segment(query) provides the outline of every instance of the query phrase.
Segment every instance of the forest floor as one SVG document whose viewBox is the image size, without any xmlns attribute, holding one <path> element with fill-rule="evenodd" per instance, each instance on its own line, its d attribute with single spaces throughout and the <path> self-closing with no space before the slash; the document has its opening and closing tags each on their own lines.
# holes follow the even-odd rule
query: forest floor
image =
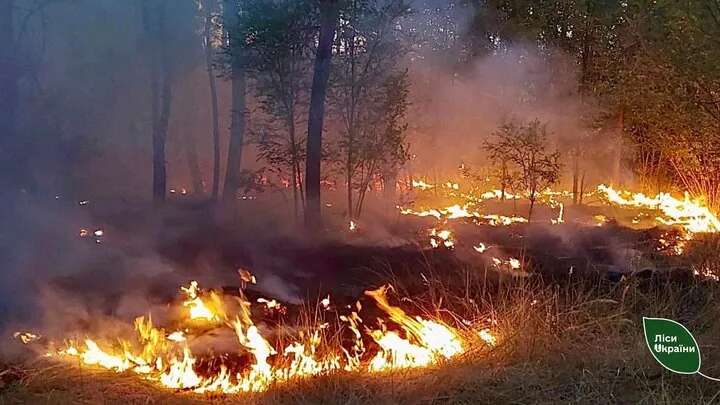
<svg viewBox="0 0 720 405">
<path fill-rule="evenodd" d="M 0 374 L 3 380 L 0 395 L 0 404 L 31 403 L 35 404 L 104 403 L 185 403 L 331 404 L 514 403 L 566 403 L 591 404 L 626 403 L 707 404 L 720 402 L 720 385 L 696 375 L 676 375 L 664 369 L 652 359 L 643 337 L 641 316 L 661 316 L 681 321 L 695 334 L 703 359 L 702 372 L 712 376 L 720 375 L 720 309 L 716 303 L 719 290 L 715 283 L 696 283 L 680 285 L 675 281 L 632 280 L 614 284 L 580 282 L 569 285 L 534 282 L 505 286 L 490 299 L 493 313 L 499 321 L 495 330 L 500 342 L 494 349 L 471 348 L 462 356 L 430 368 L 371 375 L 360 373 L 343 373 L 306 379 L 278 385 L 261 394 L 203 395 L 163 389 L 132 374 L 119 374 L 69 365 L 54 364 L 41 360 L 5 368 Z M 451 292 L 442 286 L 428 292 L 452 301 Z"/>
<path fill-rule="evenodd" d="M 327 404 L 541 403 L 617 404 L 630 403 L 720 403 L 720 384 L 695 375 L 673 375 L 654 361 L 643 338 L 642 317 L 665 317 L 682 323 L 693 332 L 702 353 L 703 374 L 720 377 L 720 284 L 694 280 L 691 276 L 667 277 L 661 273 L 610 279 L 607 274 L 567 270 L 585 263 L 606 263 L 621 244 L 633 246 L 623 251 L 656 251 L 654 230 L 646 232 L 613 226 L 580 228 L 571 224 L 549 228 L 479 228 L 472 224 L 467 232 L 483 240 L 464 239 L 462 226 L 455 228 L 469 255 L 463 258 L 462 245 L 453 250 L 433 250 L 353 241 L 321 246 L 284 239 L 258 239 L 258 233 L 236 228 L 189 227 L 186 210 L 151 231 L 141 228 L 151 222 L 137 215 L 102 222 L 107 235 L 100 245 L 90 239 L 71 252 L 87 264 L 72 276 L 58 277 L 54 283 L 97 307 L 115 308 L 130 285 L 142 285 L 147 294 L 176 294 L 179 280 L 203 276 L 203 269 L 218 269 L 236 280 L 236 266 L 266 269 L 256 274 L 261 282 L 275 275 L 305 291 L 299 295 L 313 298 L 330 291 L 338 305 L 352 303 L 365 289 L 385 283 L 394 285 L 398 297 L 413 297 L 402 304 L 419 313 L 441 314 L 446 308 L 468 320 L 491 316 L 498 343 L 494 348 L 470 347 L 464 354 L 432 367 L 376 374 L 340 373 L 272 385 L 265 393 L 225 395 L 172 391 L 130 373 L 114 373 L 74 364 L 50 362 L 45 359 L 0 362 L 0 404 L 192 403 Z M 471 247 L 481 241 L 503 246 L 506 254 L 520 253 L 514 244 L 522 243 L 522 254 L 527 253 L 530 277 L 506 277 L 487 270 L 489 259 L 476 256 Z M 127 257 L 147 257 L 148 245 L 174 272 L 125 271 L 138 265 Z M 575 238 L 569 255 L 563 251 L 568 234 Z M 661 268 L 644 262 L 634 270 Z M 717 258 L 717 246 L 702 250 Z M 662 263 L 663 268 L 681 268 L 674 262 Z M 216 276 L 217 288 L 226 280 Z M 139 225 L 130 224 L 125 218 L 134 218 Z M 425 243 L 426 234 L 414 232 Z M 201 215 L 197 223 L 209 223 Z M 75 269 L 75 261 L 65 265 Z"/>
</svg>

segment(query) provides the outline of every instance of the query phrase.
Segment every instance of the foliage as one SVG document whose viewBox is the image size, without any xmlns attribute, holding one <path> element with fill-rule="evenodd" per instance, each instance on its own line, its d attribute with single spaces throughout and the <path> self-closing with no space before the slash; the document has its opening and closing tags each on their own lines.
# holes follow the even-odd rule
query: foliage
<svg viewBox="0 0 720 405">
<path fill-rule="evenodd" d="M 342 9 L 336 44 L 330 101 L 334 114 L 342 129 L 341 137 L 337 144 L 342 155 L 338 160 L 343 168 L 348 187 L 347 194 L 348 216 L 355 217 L 360 215 L 367 190 L 372 180 L 396 172 L 399 166 L 408 159 L 404 135 L 407 126 L 403 123 L 408 104 L 407 100 L 409 84 L 406 72 L 399 70 L 399 63 L 406 50 L 397 23 L 403 16 L 407 15 L 409 8 L 404 0 L 359 0 L 350 2 Z M 353 203 L 353 192 L 359 196 Z"/>
<path fill-rule="evenodd" d="M 494 134 L 495 140 L 486 142 L 484 146 L 493 161 L 507 165 L 508 169 L 505 174 L 511 180 L 515 175 L 527 194 L 531 204 L 528 219 L 532 216 L 532 210 L 538 193 L 559 181 L 561 167 L 559 151 L 547 152 L 548 134 L 546 128 L 546 124 L 542 124 L 538 119 L 525 124 L 518 124 L 510 122 L 501 125 Z"/>
<path fill-rule="evenodd" d="M 303 191 L 301 163 L 305 158 L 304 139 L 299 130 L 307 113 L 307 99 L 309 95 L 309 74 L 311 67 L 312 50 L 315 32 L 313 28 L 314 10 L 310 2 L 257 0 L 245 2 L 237 33 L 244 41 L 248 72 L 254 80 L 254 86 L 263 116 L 260 120 L 263 134 L 258 141 L 259 158 L 265 160 L 281 177 L 285 176 L 293 190 L 295 216 L 299 214 Z"/>
</svg>

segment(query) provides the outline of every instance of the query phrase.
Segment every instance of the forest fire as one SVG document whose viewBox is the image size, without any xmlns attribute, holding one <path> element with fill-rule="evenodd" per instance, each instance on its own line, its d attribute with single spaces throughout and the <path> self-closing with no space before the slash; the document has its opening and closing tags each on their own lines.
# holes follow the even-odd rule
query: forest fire
<svg viewBox="0 0 720 405">
<path fill-rule="evenodd" d="M 656 225 L 676 227 L 682 231 L 682 238 L 678 240 L 659 239 L 659 243 L 677 254 L 681 254 L 687 241 L 692 240 L 695 233 L 716 233 L 720 231 L 720 221 L 701 199 L 693 199 L 686 193 L 683 199 L 678 199 L 667 193 L 660 193 L 653 198 L 641 193 L 636 193 L 626 190 L 618 190 L 602 184 L 590 195 L 596 195 L 600 198 L 599 202 L 610 205 L 644 210 L 630 221 L 636 226 L 642 217 L 653 220 Z M 507 226 L 529 222 L 525 216 L 509 216 L 491 213 L 481 213 L 483 201 L 509 199 L 515 201 L 528 199 L 529 195 L 513 194 L 495 189 L 483 192 L 465 193 L 455 193 L 462 188 L 458 183 L 449 182 L 438 186 L 421 180 L 412 180 L 412 186 L 421 191 L 433 190 L 429 201 L 443 200 L 463 201 L 445 206 L 434 206 L 430 201 L 422 204 L 429 208 L 419 209 L 404 207 L 398 207 L 402 215 L 410 215 L 420 217 L 433 217 L 441 224 L 447 224 L 450 220 L 470 219 L 479 224 L 494 226 Z M 557 216 L 548 220 L 551 225 L 565 224 L 565 203 L 561 202 L 560 198 L 571 198 L 571 192 L 547 189 L 538 194 L 549 208 L 557 210 Z M 432 247 L 438 247 L 447 239 L 440 236 L 441 241 L 434 239 L 440 235 L 434 228 L 430 230 Z M 609 220 L 605 215 L 597 214 L 592 217 L 598 226 Z M 438 197 L 438 188 L 447 190 Z M 484 251 L 484 247 L 475 247 L 478 252 Z M 443 235 L 448 236 L 450 231 L 444 231 Z M 449 183 L 453 187 L 444 187 Z"/>
<path fill-rule="evenodd" d="M 130 371 L 167 388 L 189 390 L 199 393 L 210 392 L 234 393 L 264 391 L 273 385 L 299 378 L 336 372 L 382 372 L 395 369 L 425 367 L 453 357 L 465 351 L 471 334 L 463 333 L 440 320 L 407 315 L 405 311 L 389 303 L 387 294 L 391 287 L 385 286 L 365 293 L 386 316 L 378 319 L 378 327 L 372 327 L 358 315 L 362 308 L 358 302 L 354 311 L 339 316 L 353 342 L 337 346 L 329 345 L 322 332 L 330 327 L 328 323 L 319 323 L 300 332 L 292 342 L 280 348 L 272 344 L 252 319 L 251 303 L 245 300 L 241 290 L 239 297 L 224 297 L 212 291 L 201 291 L 196 281 L 191 281 L 188 287 L 181 287 L 181 291 L 186 297 L 182 304 L 185 314 L 182 329 L 169 332 L 154 325 L 150 317 L 139 316 L 134 323 L 135 337 L 130 339 L 116 337 L 114 344 L 105 338 L 104 345 L 91 338 L 70 341 L 53 350 L 53 344 L 48 345 L 46 356 L 60 360 L 75 358 L 84 364 L 118 372 Z M 205 360 L 202 354 L 195 354 L 191 348 L 194 330 L 203 321 L 203 328 L 210 327 L 234 331 L 240 354 L 245 351 L 251 358 L 243 367 L 223 363 L 211 370 L 198 369 L 199 360 Z M 497 345 L 497 338 L 488 328 L 476 331 L 474 335 L 491 347 Z M 25 344 L 33 344 L 38 336 L 29 332 L 15 334 Z M 236 312 L 231 313 L 218 309 L 223 300 L 235 301 Z M 275 309 L 281 305 L 274 300 L 259 299 L 257 303 Z M 327 297 L 320 302 L 325 309 L 329 308 L 331 298 Z"/>
<path fill-rule="evenodd" d="M 720 380 L 709 350 L 720 346 L 720 176 L 720 0 L 695 1 L 267 0 L 173 0 L 105 1 L 0 0 L 0 244 L 0 330 L 7 340 L 0 348 L 0 403 L 114 403 L 237 402 L 285 404 L 306 403 L 547 403 L 549 399 L 573 403 L 711 403 L 718 399 L 717 389 L 698 377 Z M 693 341 L 695 353 L 673 367 L 664 343 Z M 660 320 L 683 324 L 666 340 Z M 654 357 L 664 368 L 649 369 Z"/>
</svg>

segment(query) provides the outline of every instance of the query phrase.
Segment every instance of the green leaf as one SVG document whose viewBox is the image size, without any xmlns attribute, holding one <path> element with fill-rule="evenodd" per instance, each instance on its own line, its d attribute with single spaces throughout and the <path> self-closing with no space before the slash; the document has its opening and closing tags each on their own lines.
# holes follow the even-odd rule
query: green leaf
<svg viewBox="0 0 720 405">
<path fill-rule="evenodd" d="M 646 343 L 654 358 L 663 366 L 669 370 L 676 373 L 687 374 L 693 374 L 699 371 L 701 364 L 700 352 L 698 344 L 688 329 L 681 324 L 672 320 L 661 318 L 651 318 L 643 317 L 643 324 Z"/>
</svg>

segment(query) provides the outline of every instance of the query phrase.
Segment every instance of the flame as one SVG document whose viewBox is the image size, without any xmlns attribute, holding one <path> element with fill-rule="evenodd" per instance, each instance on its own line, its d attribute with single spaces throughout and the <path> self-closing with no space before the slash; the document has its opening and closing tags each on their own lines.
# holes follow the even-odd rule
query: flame
<svg viewBox="0 0 720 405">
<path fill-rule="evenodd" d="M 688 233 L 717 233 L 720 229 L 720 221 L 710 210 L 701 199 L 691 199 L 687 192 L 682 199 L 677 199 L 667 193 L 660 193 L 654 197 L 649 197 L 642 193 L 632 193 L 628 191 L 618 191 L 610 186 L 600 185 L 596 188 L 610 202 L 617 205 L 656 210 L 661 211 L 662 215 L 655 218 L 658 222 L 668 225 L 678 225 Z"/>
<path fill-rule="evenodd" d="M 412 182 L 412 186 L 413 188 L 417 188 L 422 190 L 426 190 L 431 189 L 435 187 L 434 185 L 427 183 L 421 180 L 417 180 L 413 179 Z"/>
<path fill-rule="evenodd" d="M 481 253 L 485 252 L 489 247 L 488 247 L 483 243 L 479 243 L 478 245 L 474 246 L 473 247 L 473 248 L 476 252 Z"/>
<path fill-rule="evenodd" d="M 454 240 L 451 231 L 447 230 L 438 230 L 434 228 L 429 231 L 430 237 L 430 243 L 433 248 L 437 248 L 441 246 L 441 245 L 449 249 L 454 247 Z"/>
<path fill-rule="evenodd" d="M 386 293 L 388 286 L 383 286 L 376 290 L 366 291 L 366 295 L 372 297 L 381 309 L 389 315 L 391 320 L 397 323 L 405 332 L 410 339 L 403 339 L 397 332 L 380 329 L 370 331 L 371 336 L 381 349 L 371 361 L 369 367 L 370 371 L 377 371 L 389 369 L 424 366 L 436 362 L 441 359 L 448 359 L 464 351 L 457 331 L 441 323 L 417 317 L 413 318 L 408 316 L 402 309 L 392 306 L 388 303 Z"/>
<path fill-rule="evenodd" d="M 185 334 L 181 331 L 174 331 L 167 336 L 167 339 L 174 342 L 182 342 L 186 341 L 186 339 Z"/>
<path fill-rule="evenodd" d="M 262 298 L 258 298 L 256 302 L 264 304 L 268 309 L 278 309 L 282 308 L 282 306 L 277 300 L 273 299 L 267 300 L 269 299 Z"/>
<path fill-rule="evenodd" d="M 480 338 L 482 340 L 489 346 L 493 347 L 497 345 L 497 339 L 491 332 L 488 328 L 485 328 L 478 331 L 478 335 Z"/>
<path fill-rule="evenodd" d="M 560 224 L 564 223 L 564 217 L 563 219 L 564 211 L 564 204 L 562 203 L 557 203 L 559 207 L 559 211 L 557 219 L 555 219 L 551 220 L 551 223 L 554 224 Z"/>
<path fill-rule="evenodd" d="M 23 332 L 18 332 L 20 331 L 13 333 L 13 337 L 19 340 L 24 344 L 26 345 L 40 339 L 40 335 L 30 332 L 27 331 Z"/>
<path fill-rule="evenodd" d="M 219 327 L 228 327 L 235 332 L 239 348 L 251 356 L 250 364 L 237 371 L 223 362 L 216 371 L 206 374 L 197 370 L 198 359 L 188 345 L 187 330 L 178 330 L 168 333 L 154 326 L 150 317 L 138 317 L 135 321 L 136 337 L 133 341 L 118 339 L 114 345 L 103 345 L 90 338 L 84 339 L 81 344 L 69 343 L 62 349 L 49 352 L 49 356 L 67 356 L 79 359 L 83 364 L 96 366 L 117 372 L 134 372 L 167 388 L 193 391 L 198 393 L 211 392 L 235 393 L 265 391 L 272 385 L 295 379 L 335 372 L 340 370 L 378 372 L 401 368 L 428 366 L 456 356 L 465 350 L 463 340 L 457 330 L 441 321 L 406 314 L 401 308 L 390 305 L 386 294 L 391 286 L 384 286 L 366 293 L 388 317 L 380 320 L 377 328 L 363 327 L 364 322 L 358 313 L 363 308 L 358 301 L 349 315 L 339 315 L 340 320 L 346 324 L 353 337 L 352 345 L 339 348 L 323 347 L 323 330 L 329 326 L 325 323 L 301 332 L 298 337 L 281 348 L 275 347 L 264 335 L 260 327 L 252 321 L 250 309 L 251 303 L 245 300 L 241 290 L 239 310 L 230 321 L 222 322 Z M 196 281 L 180 288 L 188 299 L 182 305 L 210 295 L 198 288 Z M 378 348 L 370 356 L 362 340 L 366 334 Z M 328 307 L 331 300 L 328 295 L 320 304 Z M 493 336 L 489 331 L 477 332 L 481 336 Z M 391 323 L 398 328 L 390 331 L 385 327 Z M 226 315 L 214 315 L 227 320 Z"/>
<path fill-rule="evenodd" d="M 210 293 L 208 303 L 198 296 L 198 282 L 193 280 L 190 283 L 188 287 L 181 287 L 181 290 L 186 294 L 187 298 L 183 303 L 183 305 L 189 308 L 189 313 L 190 319 L 198 320 L 219 321 L 222 317 L 222 304 L 218 296 L 213 292 Z"/>
<path fill-rule="evenodd" d="M 255 276 L 249 271 L 241 268 L 237 270 L 239 276 L 242 282 L 245 283 L 256 284 L 256 280 Z"/>
<path fill-rule="evenodd" d="M 320 301 L 320 303 L 324 309 L 328 309 L 330 305 L 331 301 L 330 300 L 330 295 L 328 294 L 327 296 Z"/>
<path fill-rule="evenodd" d="M 521 266 L 521 261 L 516 258 L 510 258 L 506 260 L 501 259 L 494 257 L 492 259 L 493 263 L 496 267 L 501 268 L 505 267 L 506 269 L 513 270 L 520 270 Z"/>
<path fill-rule="evenodd" d="M 352 233 L 353 232 L 357 230 L 357 225 L 355 221 L 351 220 L 350 220 L 349 225 L 349 229 Z"/>
</svg>

